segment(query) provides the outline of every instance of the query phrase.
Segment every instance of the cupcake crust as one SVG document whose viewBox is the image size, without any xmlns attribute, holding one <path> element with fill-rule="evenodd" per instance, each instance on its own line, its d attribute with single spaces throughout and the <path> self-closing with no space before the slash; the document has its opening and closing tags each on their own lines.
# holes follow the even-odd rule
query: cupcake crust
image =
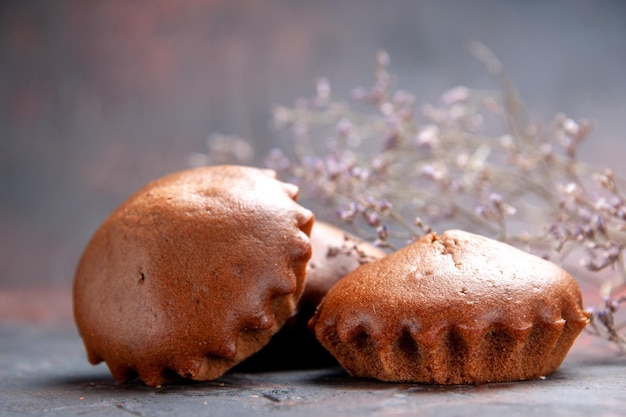
<svg viewBox="0 0 626 417">
<path fill-rule="evenodd" d="M 581 293 L 574 279 L 564 270 L 552 263 L 497 241 L 458 230 L 451 230 L 439 236 L 433 233 L 382 259 L 360 267 L 337 283 L 328 293 L 310 323 L 318 339 L 352 375 L 382 380 L 447 384 L 458 384 L 521 380 L 547 375 L 558 368 L 578 335 L 588 321 L 588 313 L 583 311 Z"/>
<path fill-rule="evenodd" d="M 264 346 L 294 312 L 304 288 L 306 264 L 311 255 L 310 232 L 313 222 L 313 213 L 296 204 L 298 187 L 276 180 L 274 171 L 238 166 L 218 166 L 193 169 L 176 173 L 150 183 L 119 207 L 98 229 L 85 249 L 76 271 L 74 283 L 74 315 L 91 363 L 106 362 L 115 378 L 122 382 L 138 374 L 147 385 L 158 385 L 178 377 L 206 380 L 216 378 Z"/>
</svg>

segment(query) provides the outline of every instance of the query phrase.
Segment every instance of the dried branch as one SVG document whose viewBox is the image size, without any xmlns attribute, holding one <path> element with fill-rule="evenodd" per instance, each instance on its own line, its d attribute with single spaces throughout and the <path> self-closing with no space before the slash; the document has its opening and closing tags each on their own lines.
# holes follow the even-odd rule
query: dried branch
<svg viewBox="0 0 626 417">
<path fill-rule="evenodd" d="M 578 256 L 587 273 L 577 279 L 592 279 L 606 302 L 592 311 L 591 330 L 624 348 L 623 328 L 614 323 L 626 296 L 616 296 L 626 285 L 624 250 L 626 243 L 626 204 L 619 179 L 608 169 L 595 169 L 579 159 L 579 147 L 592 133 L 592 124 L 584 120 L 575 120 L 559 114 L 549 127 L 531 123 L 519 95 L 497 58 L 481 44 L 473 43 L 470 50 L 499 81 L 500 91 L 482 91 L 460 86 L 444 92 L 436 104 L 426 104 L 418 108 L 414 94 L 394 87 L 394 78 L 389 71 L 390 58 L 384 51 L 377 54 L 373 87 L 355 89 L 348 100 L 337 100 L 327 79 L 319 80 L 314 97 L 298 100 L 294 106 L 275 106 L 274 123 L 279 130 L 287 133 L 291 146 L 273 150 L 268 156 L 267 165 L 276 170 L 286 179 L 298 183 L 319 217 L 334 218 L 347 224 L 356 235 L 393 251 L 433 230 L 454 227 L 490 236 L 553 260 L 567 268 Z M 600 277 L 598 273 L 606 270 L 614 272 Z"/>
</svg>

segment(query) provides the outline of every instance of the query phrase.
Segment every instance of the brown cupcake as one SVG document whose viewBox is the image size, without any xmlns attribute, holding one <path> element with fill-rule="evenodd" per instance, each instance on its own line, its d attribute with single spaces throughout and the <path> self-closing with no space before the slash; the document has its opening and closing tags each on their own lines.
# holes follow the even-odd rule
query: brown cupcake
<svg viewBox="0 0 626 417">
<path fill-rule="evenodd" d="M 381 258 L 387 255 L 385 251 L 367 242 L 362 241 L 338 227 L 322 222 L 317 221 L 314 226 L 311 233 L 311 240 L 313 253 L 307 268 L 307 278 L 305 290 L 299 304 L 298 311 L 307 313 L 310 318 L 325 295 L 340 279 L 361 265 Z"/>
<path fill-rule="evenodd" d="M 581 293 L 574 279 L 566 272 L 554 264 L 500 242 L 454 229 L 439 236 L 433 233 L 383 259 L 361 266 L 338 282 L 327 294 L 310 323 L 317 337 L 351 375 L 389 381 L 446 384 L 460 384 L 523 380 L 548 375 L 559 367 L 575 339 L 588 321 L 588 313 L 583 311 Z"/>
<path fill-rule="evenodd" d="M 272 339 L 263 349 L 242 363 L 237 369 L 243 371 L 263 371 L 281 369 L 307 369 L 337 365 L 336 359 L 322 347 L 308 327 L 308 323 L 319 303 L 333 285 L 360 265 L 384 257 L 385 251 L 367 242 L 360 241 L 352 235 L 337 227 L 324 222 L 316 221 L 311 232 L 312 256 L 308 264 L 305 289 L 297 307 L 297 312 Z"/>
<path fill-rule="evenodd" d="M 158 385 L 179 377 L 203 380 L 215 378 L 263 347 L 293 313 L 304 289 L 306 263 L 311 255 L 310 232 L 313 222 L 313 214 L 296 203 L 298 187 L 276 180 L 274 171 L 238 166 L 215 166 L 182 171 L 150 183 L 119 207 L 98 229 L 85 249 L 76 272 L 74 284 L 74 316 L 91 364 L 105 361 L 116 379 L 123 381 L 138 375 L 147 385 Z"/>
</svg>

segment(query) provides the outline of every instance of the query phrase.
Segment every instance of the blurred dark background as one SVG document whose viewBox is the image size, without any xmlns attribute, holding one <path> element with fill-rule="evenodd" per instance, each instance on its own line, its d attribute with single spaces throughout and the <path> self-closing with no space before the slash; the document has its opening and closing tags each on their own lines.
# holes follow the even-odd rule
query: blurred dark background
<svg viewBox="0 0 626 417">
<path fill-rule="evenodd" d="M 374 56 L 378 48 L 388 50 L 399 85 L 418 93 L 419 101 L 435 101 L 442 91 L 459 84 L 475 87 L 495 86 L 490 74 L 467 52 L 468 41 L 479 40 L 492 49 L 503 62 L 535 119 L 548 122 L 556 112 L 596 120 L 597 128 L 585 150 L 584 160 L 614 167 L 617 172 L 625 174 L 626 140 L 626 1 L 515 1 L 493 0 L 455 1 L 295 1 L 263 0 L 238 1 L 162 0 L 134 1 L 0 0 L 0 292 L 31 285 L 70 288 L 76 262 L 93 231 L 116 206 L 149 180 L 189 166 L 189 155 L 207 150 L 207 137 L 216 131 L 252 139 L 259 164 L 270 147 L 277 145 L 270 123 L 273 103 L 291 104 L 297 97 L 312 94 L 317 77 L 327 76 L 339 96 L 372 80 Z"/>
</svg>

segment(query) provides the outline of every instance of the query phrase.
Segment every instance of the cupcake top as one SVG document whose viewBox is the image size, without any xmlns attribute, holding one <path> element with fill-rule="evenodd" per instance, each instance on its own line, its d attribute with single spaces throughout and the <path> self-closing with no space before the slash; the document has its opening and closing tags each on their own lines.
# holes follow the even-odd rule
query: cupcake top
<svg viewBox="0 0 626 417">
<path fill-rule="evenodd" d="M 417 381 L 444 383 L 459 383 L 522 379 L 556 369 L 573 341 L 568 335 L 567 347 L 555 343 L 564 331 L 577 335 L 587 323 L 588 314 L 583 311 L 581 293 L 574 279 L 564 270 L 550 262 L 497 241 L 458 230 L 450 230 L 439 236 L 433 233 L 380 260 L 361 266 L 341 280 L 329 291 L 310 323 L 318 338 L 352 374 L 388 380 Z M 481 355 L 481 351 L 511 349 L 520 355 L 534 356 L 532 343 L 548 357 L 552 348 L 559 351 L 549 366 L 524 372 L 521 358 L 501 375 L 482 369 L 489 365 L 476 365 L 491 354 Z M 416 372 L 418 359 L 431 361 L 431 371 Z M 492 346 L 485 340 L 499 334 L 499 346 Z M 538 343 L 539 337 L 553 342 Z M 406 350 L 413 352 L 412 360 Z"/>
<path fill-rule="evenodd" d="M 337 365 L 336 360 L 323 348 L 309 329 L 307 323 L 313 315 L 317 306 L 331 287 L 347 274 L 363 264 L 385 256 L 385 251 L 367 242 L 362 241 L 336 226 L 316 220 L 311 232 L 312 255 L 307 267 L 306 286 L 297 307 L 297 311 L 263 349 L 242 363 L 237 369 L 243 371 L 264 371 L 286 369 L 310 369 Z"/>
<path fill-rule="evenodd" d="M 310 231 L 313 223 L 313 214 L 297 204 L 298 187 L 276 180 L 274 171 L 238 166 L 215 166 L 182 171 L 152 182 L 123 203 L 98 229 L 85 249 L 75 274 L 73 311 L 91 363 L 105 361 L 116 379 L 125 380 L 137 374 L 149 385 L 161 384 L 176 375 L 201 380 L 214 379 L 264 346 L 294 312 L 303 290 L 307 262 L 311 255 Z"/>
<path fill-rule="evenodd" d="M 386 252 L 370 243 L 359 239 L 336 226 L 324 222 L 316 221 L 311 234 L 312 256 L 308 264 L 306 287 L 300 303 L 301 310 L 309 311 L 308 315 L 311 315 L 328 291 L 343 277 L 361 265 L 384 257 Z"/>
</svg>

